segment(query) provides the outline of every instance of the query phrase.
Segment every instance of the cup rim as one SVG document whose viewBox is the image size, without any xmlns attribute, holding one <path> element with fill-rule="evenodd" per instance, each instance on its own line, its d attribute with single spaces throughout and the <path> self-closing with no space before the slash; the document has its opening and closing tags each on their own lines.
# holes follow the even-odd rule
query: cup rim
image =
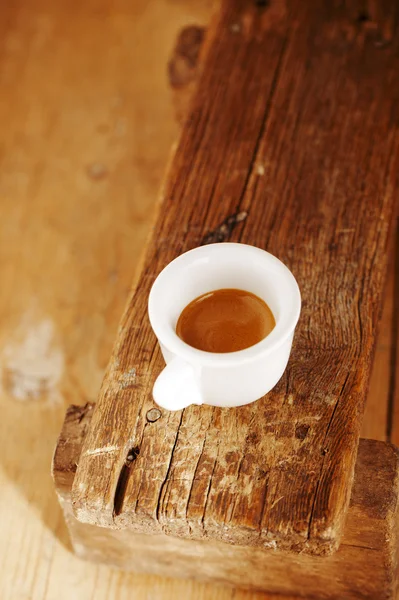
<svg viewBox="0 0 399 600">
<path fill-rule="evenodd" d="M 158 275 L 151 288 L 148 301 L 148 313 L 152 328 L 160 343 L 169 351 L 190 363 L 213 367 L 222 366 L 233 366 L 245 363 L 269 354 L 279 348 L 289 337 L 293 333 L 299 318 L 301 307 L 301 297 L 298 284 L 294 276 L 287 266 L 275 256 L 265 250 L 251 245 L 232 242 L 222 242 L 197 247 L 180 255 L 168 264 Z M 262 254 L 262 258 L 277 265 L 291 287 L 293 295 L 292 310 L 285 318 L 283 327 L 276 326 L 268 336 L 259 342 L 243 350 L 226 353 L 213 353 L 197 349 L 184 342 L 170 326 L 162 315 L 158 315 L 154 309 L 155 298 L 169 271 L 186 262 L 188 256 L 207 254 L 214 248 L 218 251 L 227 247 L 239 248 L 239 252 Z"/>
</svg>

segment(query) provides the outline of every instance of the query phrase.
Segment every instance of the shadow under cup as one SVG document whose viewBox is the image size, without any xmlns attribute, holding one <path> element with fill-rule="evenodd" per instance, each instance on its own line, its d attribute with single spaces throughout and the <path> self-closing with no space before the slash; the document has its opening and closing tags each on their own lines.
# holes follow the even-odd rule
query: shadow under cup
<svg viewBox="0 0 399 600">
<path fill-rule="evenodd" d="M 169 264 L 160 274 L 154 283 L 149 297 L 149 314 L 152 327 L 159 341 L 166 364 L 177 358 L 191 366 L 201 397 L 201 402 L 218 406 L 236 406 L 252 402 L 267 393 L 278 381 L 284 372 L 289 356 L 295 327 L 299 317 L 301 301 L 298 285 L 293 275 L 283 263 L 272 255 L 256 247 L 233 243 L 221 243 L 199 247 L 180 256 Z M 241 351 L 228 353 L 210 353 L 193 348 L 178 337 L 175 330 L 178 318 L 185 307 L 200 295 L 223 288 L 232 288 L 246 290 L 263 299 L 273 312 L 276 324 L 271 333 L 258 343 Z M 187 400 L 186 405 L 193 403 Z"/>
</svg>

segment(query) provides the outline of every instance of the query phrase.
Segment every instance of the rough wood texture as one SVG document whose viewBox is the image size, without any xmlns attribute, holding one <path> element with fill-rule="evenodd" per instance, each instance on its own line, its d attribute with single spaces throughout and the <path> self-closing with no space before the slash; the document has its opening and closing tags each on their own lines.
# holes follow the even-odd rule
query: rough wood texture
<svg viewBox="0 0 399 600">
<path fill-rule="evenodd" d="M 362 438 L 377 439 L 384 441 L 395 441 L 390 439 L 389 432 L 389 424 L 392 418 L 390 414 L 389 403 L 380 399 L 392 397 L 392 352 L 394 335 L 393 326 L 394 306 L 395 308 L 394 290 L 395 270 L 397 266 L 392 252 L 387 283 L 384 294 L 384 303 L 378 335 L 378 341 L 374 355 L 368 398 L 366 404 L 364 418 L 361 433 Z"/>
<path fill-rule="evenodd" d="M 129 527 L 139 532 L 161 532 L 200 539 L 205 537 L 243 544 L 270 544 L 289 549 L 328 553 L 337 548 L 349 499 L 362 413 L 368 382 L 387 261 L 387 250 L 399 164 L 397 116 L 398 22 L 394 3 L 381 10 L 372 4 L 366 20 L 361 2 L 337 7 L 321 2 L 275 2 L 266 5 L 237 0 L 225 3 L 193 105 L 162 193 L 163 207 L 150 242 L 140 281 L 128 304 L 81 457 L 73 489 L 74 511 L 79 520 L 110 527 Z M 295 273 L 303 294 L 303 310 L 288 370 L 279 385 L 262 401 L 233 411 L 202 407 L 164 415 L 153 424 L 145 418 L 152 405 L 151 386 L 163 364 L 146 316 L 149 287 L 160 270 L 178 254 L 201 243 L 223 239 L 247 242 L 267 249 L 281 258 Z M 134 460 L 126 467 L 124 462 L 133 448 Z M 248 217 L 237 223 L 236 214 Z"/>
<path fill-rule="evenodd" d="M 392 325 L 391 348 L 391 353 L 389 365 L 389 380 L 388 407 L 387 436 L 389 441 L 399 445 L 399 217 L 397 222 L 395 246 L 392 259 L 394 263 L 394 272 L 392 277 L 393 299 Z"/>
<path fill-rule="evenodd" d="M 153 206 L 161 172 L 177 130 L 165 66 L 181 28 L 194 23 L 206 25 L 210 8 L 205 0 L 131 0 L 84 0 L 80 2 L 40 0 L 16 0 L 0 4 L 1 141 L 2 147 L 0 181 L 1 209 L 0 246 L 0 366 L 2 373 L 0 436 L 3 448 L 0 457 L 0 600 L 231 600 L 270 600 L 271 596 L 214 585 L 122 571 L 106 565 L 83 561 L 73 554 L 48 468 L 68 405 L 96 398 L 127 292 L 153 218 Z M 38 386 L 40 397 L 30 396 L 31 367 L 39 362 L 40 372 L 51 385 Z M 16 392 L 22 392 L 25 402 L 18 399 L 3 378 L 18 356 L 19 365 Z M 377 381 L 370 389 L 380 393 L 367 399 L 370 405 L 386 407 L 385 387 Z M 86 167 L 93 162 L 105 165 L 109 173 L 101 179 L 86 178 Z M 64 361 L 61 379 L 57 380 L 57 361 L 47 360 L 62 353 Z M 385 421 L 377 432 L 374 413 L 365 416 L 365 426 L 372 420 L 376 434 L 384 436 Z M 70 128 L 72 114 L 81 126 Z M 116 107 L 119 90 L 124 101 Z"/>
<path fill-rule="evenodd" d="M 80 523 L 73 515 L 70 494 L 76 465 L 79 460 L 79 452 L 92 415 L 91 405 L 83 407 L 73 406 L 69 408 L 54 458 L 53 473 L 58 494 L 63 505 L 75 551 L 80 556 L 87 559 L 112 564 L 127 570 L 142 571 L 164 576 L 184 577 L 285 594 L 296 593 L 310 598 L 347 600 L 360 598 L 373 600 L 394 599 L 396 586 L 397 546 L 397 522 L 399 483 L 399 452 L 392 445 L 377 441 L 361 440 L 355 473 L 355 480 L 342 543 L 338 551 L 328 558 L 283 552 L 276 550 L 226 544 L 209 540 L 195 541 L 168 536 L 162 533 L 153 535 L 138 534 L 127 529 L 117 530 Z"/>
<path fill-rule="evenodd" d="M 390 257 L 390 265 L 388 279 L 384 295 L 384 303 L 372 371 L 369 391 L 361 433 L 361 437 L 384 440 L 399 445 L 399 326 L 399 218 L 396 223 L 396 233 L 394 243 Z"/>
</svg>

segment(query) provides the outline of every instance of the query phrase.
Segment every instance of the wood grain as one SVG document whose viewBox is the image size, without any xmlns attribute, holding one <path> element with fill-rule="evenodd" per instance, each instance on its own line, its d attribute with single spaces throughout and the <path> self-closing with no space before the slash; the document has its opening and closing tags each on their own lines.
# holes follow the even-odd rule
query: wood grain
<svg viewBox="0 0 399 600">
<path fill-rule="evenodd" d="M 392 317 L 392 321 L 391 352 L 389 364 L 389 384 L 388 405 L 387 412 L 388 416 L 387 427 L 387 436 L 389 440 L 395 444 L 399 445 L 399 311 L 399 218 L 398 216 L 396 231 L 396 237 L 392 260 L 394 264 L 394 273 L 392 279 L 393 312 Z"/>
<path fill-rule="evenodd" d="M 388 436 L 388 424 L 390 417 L 389 412 L 388 399 L 391 393 L 391 382 L 393 334 L 393 316 L 395 308 L 394 294 L 395 272 L 395 264 L 393 253 L 391 253 L 391 263 L 389 267 L 388 278 L 384 294 L 384 303 L 374 357 L 370 382 L 369 392 L 365 408 L 364 418 L 361 433 L 362 437 L 373 439 L 378 439 L 384 441 L 391 441 Z"/>
<path fill-rule="evenodd" d="M 398 375 L 399 371 L 398 358 L 398 320 L 397 315 L 399 304 L 399 289 L 398 284 L 399 262 L 399 221 L 397 220 L 395 233 L 392 248 L 390 254 L 390 265 L 388 273 L 388 278 L 384 294 L 384 304 L 381 319 L 371 375 L 369 392 L 366 405 L 361 435 L 364 437 L 392 442 L 396 444 L 399 442 L 398 431 Z"/>
<path fill-rule="evenodd" d="M 398 537 L 399 453 L 392 445 L 370 440 L 361 440 L 356 464 L 355 479 L 342 542 L 338 551 L 329 558 L 282 552 L 272 547 L 268 549 L 226 544 L 212 540 L 193 540 L 178 538 L 161 533 L 153 535 L 139 534 L 127 529 L 117 530 L 80 523 L 73 515 L 71 501 L 71 488 L 82 445 L 92 417 L 92 404 L 84 407 L 71 406 L 68 410 L 53 462 L 53 477 L 69 528 L 75 551 L 82 558 L 118 566 L 126 570 L 150 572 L 158 575 L 190 578 L 285 594 L 299 593 L 320 599 L 395 599 Z"/>
<path fill-rule="evenodd" d="M 67 404 L 96 399 L 119 319 L 153 216 L 153 207 L 161 174 L 177 130 L 165 66 L 181 29 L 189 24 L 207 25 L 210 3 L 195 1 L 159 0 L 155 3 L 114 1 L 51 2 L 43 0 L 2 2 L 0 10 L 0 109 L 1 123 L 0 191 L 1 207 L 0 248 L 0 361 L 2 373 L 0 436 L 2 443 L 0 478 L 0 600 L 168 600 L 270 600 L 272 596 L 195 582 L 122 572 L 117 569 L 80 560 L 72 553 L 65 524 L 48 470 Z M 27 339 L 47 339 L 48 325 L 41 329 L 41 322 L 53 323 L 50 341 L 39 346 L 40 356 L 53 355 L 61 348 L 65 359 L 61 379 L 52 378 L 53 363 L 44 362 L 48 385 L 37 400 L 28 397 L 32 353 L 24 353 L 20 371 L 24 385 L 16 387 L 27 400 L 19 402 L 9 384 L 4 386 L 4 369 L 20 357 Z M 103 143 L 107 128 L 112 132 L 115 126 L 120 137 L 120 164 L 115 178 L 108 166 L 115 152 L 114 141 Z M 108 175 L 93 180 L 86 175 L 86 165 L 98 162 L 107 167 Z M 126 102 L 114 107 L 119 89 L 126 93 Z M 369 401 L 387 406 L 382 393 Z M 36 158 L 40 157 L 48 169 L 41 172 Z M 70 127 L 70 114 L 79 122 L 79 127 Z M 110 44 L 114 59 L 109 59 Z"/>
<path fill-rule="evenodd" d="M 250 1 L 225 2 L 199 84 L 198 92 L 162 192 L 163 205 L 152 236 L 139 284 L 127 305 L 76 475 L 73 492 L 74 511 L 79 520 L 109 527 L 128 527 L 143 533 L 162 531 L 177 536 L 214 539 L 243 544 L 276 544 L 282 548 L 327 554 L 337 548 L 347 508 L 387 266 L 387 252 L 394 209 L 394 192 L 398 177 L 397 89 L 398 43 L 394 4 L 388 12 L 375 11 L 372 29 L 357 18 L 361 3 L 335 8 L 319 3 L 276 2 L 263 9 Z M 181 252 L 214 238 L 223 239 L 226 219 L 231 223 L 227 239 L 255 244 L 279 256 L 293 271 L 303 292 L 303 310 L 288 370 L 279 385 L 263 400 L 235 411 L 195 406 L 178 413 L 164 413 L 156 423 L 147 423 L 146 414 L 152 406 L 151 386 L 163 365 L 146 314 L 148 291 L 160 269 Z M 130 450 L 136 453 L 122 488 L 117 485 Z M 236 214 L 248 217 L 234 223 Z"/>
</svg>

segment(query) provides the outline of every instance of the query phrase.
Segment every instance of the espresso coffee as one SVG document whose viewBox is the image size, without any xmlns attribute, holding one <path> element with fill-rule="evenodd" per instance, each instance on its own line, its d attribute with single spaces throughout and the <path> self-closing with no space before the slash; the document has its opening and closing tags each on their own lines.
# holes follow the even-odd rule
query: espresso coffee
<svg viewBox="0 0 399 600">
<path fill-rule="evenodd" d="M 275 320 L 273 314 L 267 304 L 260 298 L 250 292 L 238 289 L 220 289 L 200 296 L 187 305 L 179 317 L 176 328 L 177 335 L 185 342 L 194 348 L 208 352 L 219 353 L 225 353 L 239 351 L 249 347 L 263 340 L 275 328 Z"/>
</svg>

